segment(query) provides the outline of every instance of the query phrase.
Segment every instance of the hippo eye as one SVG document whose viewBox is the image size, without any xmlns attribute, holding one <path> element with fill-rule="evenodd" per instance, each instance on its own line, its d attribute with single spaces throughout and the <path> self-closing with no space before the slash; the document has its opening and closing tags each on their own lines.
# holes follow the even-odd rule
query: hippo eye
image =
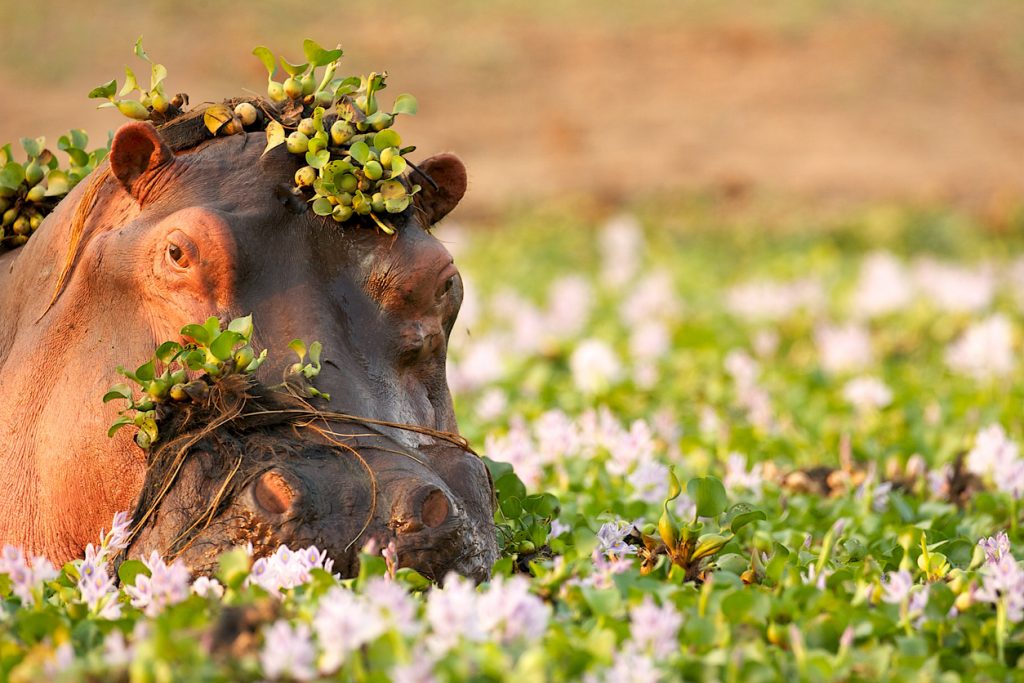
<svg viewBox="0 0 1024 683">
<path fill-rule="evenodd" d="M 181 268 L 185 268 L 189 266 L 189 261 L 183 249 L 178 245 L 174 243 L 170 243 L 167 248 L 167 255 L 174 264 Z"/>
<path fill-rule="evenodd" d="M 440 298 L 448 294 L 453 288 L 455 284 L 455 276 L 453 275 L 445 280 L 439 289 L 437 294 L 438 298 Z"/>
</svg>

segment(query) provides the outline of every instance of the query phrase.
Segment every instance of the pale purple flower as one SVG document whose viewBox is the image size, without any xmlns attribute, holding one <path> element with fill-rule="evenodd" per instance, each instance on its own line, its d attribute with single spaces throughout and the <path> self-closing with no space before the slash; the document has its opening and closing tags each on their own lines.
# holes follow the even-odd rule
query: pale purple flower
<svg viewBox="0 0 1024 683">
<path fill-rule="evenodd" d="M 746 351 L 739 349 L 734 349 L 727 353 L 724 360 L 724 366 L 726 371 L 738 387 L 750 387 L 756 384 L 760 370 L 759 364 Z"/>
<path fill-rule="evenodd" d="M 875 513 L 884 513 L 888 508 L 890 495 L 893 488 L 893 483 L 887 481 L 876 484 L 871 490 L 872 498 L 872 508 Z"/>
<path fill-rule="evenodd" d="M 506 369 L 506 359 L 503 346 L 496 337 L 490 336 L 480 339 L 474 338 L 474 342 L 467 342 L 468 348 L 456 359 L 450 359 L 447 363 L 447 377 L 453 392 L 460 393 L 474 391 L 499 380 L 504 376 Z"/>
<path fill-rule="evenodd" d="M 995 314 L 970 326 L 959 339 L 954 342 L 947 348 L 945 358 L 949 368 L 978 380 L 998 379 L 1004 377 L 1014 369 L 1016 362 L 1013 346 L 1013 330 L 1011 322 L 1003 314 Z"/>
<path fill-rule="evenodd" d="M 636 550 L 633 546 L 625 542 L 624 538 L 633 532 L 634 524 L 623 520 L 618 520 L 604 523 L 597 532 L 598 546 L 597 550 L 607 556 L 614 555 L 618 556 L 635 554 Z"/>
<path fill-rule="evenodd" d="M 529 489 L 538 487 L 543 478 L 546 461 L 534 441 L 523 419 L 517 416 L 510 420 L 509 430 L 505 435 L 489 434 L 485 439 L 484 452 L 493 460 L 511 464 L 517 475 Z"/>
<path fill-rule="evenodd" d="M 128 644 L 122 632 L 118 629 L 114 629 L 104 638 L 103 649 L 103 661 L 108 667 L 115 668 L 123 668 L 128 666 L 131 662 L 134 656 L 134 646 Z"/>
<path fill-rule="evenodd" d="M 612 664 L 610 668 L 597 674 L 590 674 L 584 679 L 585 683 L 658 683 L 667 679 L 657 667 L 655 661 L 650 656 L 637 652 L 633 647 L 628 647 L 615 653 Z"/>
<path fill-rule="evenodd" d="M 601 589 L 610 588 L 613 584 L 613 577 L 628 570 L 634 566 L 632 561 L 627 555 L 615 555 L 607 556 L 596 548 L 591 555 L 593 569 L 590 575 L 580 581 L 581 584 Z"/>
<path fill-rule="evenodd" d="M 677 640 L 678 632 L 682 624 L 682 616 L 672 603 L 666 601 L 661 607 L 657 606 L 650 596 L 645 596 L 641 604 L 630 609 L 631 638 L 638 650 L 652 655 L 655 660 L 663 660 L 679 650 L 679 645 Z"/>
<path fill-rule="evenodd" d="M 667 496 L 668 490 L 668 467 L 654 460 L 649 460 L 638 464 L 632 473 L 628 476 L 628 481 L 638 499 L 651 504 L 661 503 Z"/>
<path fill-rule="evenodd" d="M 981 567 L 982 584 L 980 588 L 976 588 L 973 593 L 973 598 L 978 601 L 992 603 L 1003 602 L 1006 608 L 1007 618 L 1014 623 L 1024 620 L 1024 571 L 1012 555 L 1008 553 L 1000 556 L 995 562 L 987 562 Z"/>
<path fill-rule="evenodd" d="M 130 528 L 132 521 L 127 510 L 115 513 L 112 522 L 112 527 L 109 533 L 105 533 L 101 531 L 102 544 L 107 551 L 116 551 L 121 550 L 127 547 L 130 535 Z"/>
<path fill-rule="evenodd" d="M 334 586 L 320 600 L 313 622 L 322 655 L 319 661 L 319 672 L 326 674 L 332 674 L 345 662 L 349 654 L 358 648 L 374 640 L 386 630 L 386 626 L 380 616 L 379 610 L 369 610 L 365 599 L 340 586 Z"/>
<path fill-rule="evenodd" d="M 1018 499 L 1024 495 L 1024 460 L 1021 459 L 1018 445 L 1008 438 L 1000 425 L 994 424 L 978 433 L 974 447 L 968 454 L 966 462 L 968 471 L 983 477 L 990 478 L 999 490 L 1009 494 Z"/>
<path fill-rule="evenodd" d="M 858 316 L 871 317 L 882 315 L 904 309 L 913 301 L 913 286 L 906 269 L 900 261 L 889 252 L 879 251 L 871 254 L 863 260 L 857 285 L 853 293 L 852 306 L 854 311 Z"/>
<path fill-rule="evenodd" d="M 328 558 L 325 551 L 321 551 L 314 546 L 295 551 L 291 550 L 287 545 L 281 545 L 272 555 L 258 559 L 254 562 L 247 580 L 250 584 L 259 585 L 273 595 L 279 595 L 281 590 L 287 590 L 309 582 L 312 569 L 322 569 L 330 573 L 333 567 L 333 560 Z"/>
<path fill-rule="evenodd" d="M 874 377 L 857 377 L 846 383 L 843 389 L 843 397 L 859 412 L 866 412 L 884 408 L 892 402 L 892 392 L 884 382 Z"/>
<path fill-rule="evenodd" d="M 1005 556 L 1010 555 L 1011 551 L 1011 545 L 1006 531 L 999 531 L 995 537 L 989 537 L 981 539 L 977 544 L 984 550 L 986 557 L 986 561 L 991 564 L 996 564 Z"/>
<path fill-rule="evenodd" d="M 192 592 L 201 597 L 218 599 L 222 597 L 224 593 L 224 587 L 217 579 L 201 576 L 194 581 L 192 585 Z"/>
<path fill-rule="evenodd" d="M 397 544 L 395 540 L 391 539 L 386 547 L 382 548 L 381 555 L 385 561 L 387 576 L 390 580 L 394 580 L 398 566 L 398 561 Z"/>
<path fill-rule="evenodd" d="M 873 358 L 870 335 L 865 328 L 852 324 L 839 326 L 822 325 L 817 328 L 814 335 L 822 368 L 828 373 L 835 374 L 860 370 L 872 364 Z"/>
<path fill-rule="evenodd" d="M 613 218 L 604 225 L 599 235 L 602 269 L 602 281 L 613 287 L 622 286 L 632 279 L 639 270 L 645 245 L 645 238 L 639 221 L 633 215 L 623 214 Z"/>
<path fill-rule="evenodd" d="M 784 319 L 802 309 L 815 311 L 821 308 L 825 300 L 825 293 L 819 281 L 811 279 L 802 279 L 786 283 L 769 280 L 756 280 L 735 285 L 726 292 L 726 306 L 732 314 L 751 321 L 772 321 Z"/>
<path fill-rule="evenodd" d="M 286 678 L 299 681 L 313 680 L 317 674 L 315 667 L 315 651 L 312 641 L 309 625 L 300 622 L 293 625 L 284 620 L 279 620 L 264 631 L 264 643 L 259 656 L 261 666 L 264 674 L 268 679 L 275 680 Z"/>
<path fill-rule="evenodd" d="M 571 531 L 572 529 L 571 525 L 565 524 L 558 519 L 553 519 L 551 522 L 551 529 L 549 538 L 553 539 Z"/>
<path fill-rule="evenodd" d="M 65 641 L 55 648 L 51 657 L 44 663 L 43 670 L 46 675 L 50 677 L 56 676 L 61 673 L 69 669 L 74 663 L 75 654 L 71 642 Z"/>
<path fill-rule="evenodd" d="M 907 607 L 907 618 L 915 620 L 915 627 L 920 627 L 924 621 L 924 613 L 928 603 L 930 587 L 930 585 L 917 586 L 916 589 L 911 591 Z"/>
<path fill-rule="evenodd" d="M 389 580 L 383 577 L 375 577 L 366 583 L 363 590 L 363 599 L 372 610 L 376 610 L 378 616 L 385 630 L 392 629 L 407 636 L 417 634 L 422 626 L 416 618 L 416 604 L 405 589 L 393 580 Z"/>
<path fill-rule="evenodd" d="M 456 646 L 461 638 L 473 641 L 481 641 L 486 637 L 479 620 L 479 612 L 477 608 L 475 587 L 471 581 L 452 573 L 445 577 L 443 589 L 434 588 L 427 596 L 426 609 L 426 619 L 432 629 L 425 641 L 428 649 L 437 656 L 442 656 Z"/>
<path fill-rule="evenodd" d="M 990 305 L 995 293 L 995 275 L 991 268 L 984 264 L 980 267 L 973 269 L 958 265 L 940 262 L 930 259 L 920 259 L 914 266 L 914 278 L 919 289 L 941 309 L 953 312 L 975 312 L 983 310 Z"/>
<path fill-rule="evenodd" d="M 433 671 L 435 663 L 432 658 L 421 653 L 417 653 L 414 660 L 408 663 L 395 665 L 390 672 L 390 678 L 393 683 L 437 683 L 438 679 L 434 675 Z"/>
<path fill-rule="evenodd" d="M 530 581 L 520 575 L 509 578 L 497 576 L 492 581 L 485 592 L 477 596 L 478 622 L 489 640 L 507 644 L 517 641 L 534 641 L 544 637 L 551 610 L 547 604 L 529 591 Z"/>
<path fill-rule="evenodd" d="M 610 473 L 617 475 L 623 475 L 639 463 L 649 462 L 653 459 L 658 447 L 650 426 L 646 421 L 637 419 L 631 424 L 628 431 L 619 430 L 614 441 L 607 442 L 605 446 L 612 456 L 607 463 L 607 468 Z"/>
<path fill-rule="evenodd" d="M 801 573 L 801 579 L 804 585 L 812 585 L 821 591 L 825 590 L 828 577 L 834 572 L 830 569 L 824 568 L 820 573 L 817 569 L 817 565 L 814 563 L 808 565 L 808 570 L 806 574 Z"/>
<path fill-rule="evenodd" d="M 115 606 L 118 593 L 114 579 L 109 573 L 105 564 L 97 566 L 88 559 L 83 561 L 79 568 L 80 577 L 78 582 L 78 586 L 82 600 L 86 602 L 91 610 L 97 611 L 112 602 Z M 108 609 L 107 614 L 116 614 L 115 618 L 120 616 L 120 609 Z"/>
<path fill-rule="evenodd" d="M 910 592 L 914 584 L 913 579 L 909 571 L 905 570 L 901 570 L 894 572 L 889 572 L 882 582 L 882 601 L 892 604 L 901 604 L 909 598 Z"/>
<path fill-rule="evenodd" d="M 142 561 L 150 572 L 150 577 L 143 574 L 137 575 L 135 586 L 124 586 L 124 591 L 131 599 L 131 604 L 137 608 L 142 609 L 147 616 L 154 617 L 169 606 L 184 601 L 191 594 L 190 585 L 191 573 L 180 559 L 174 561 L 171 565 L 167 565 L 155 550 L 148 559 Z"/>
<path fill-rule="evenodd" d="M 19 597 L 24 605 L 35 605 L 35 594 L 41 590 L 43 584 L 56 578 L 58 573 L 49 560 L 42 556 L 34 556 L 30 564 L 26 559 L 21 549 L 10 545 L 5 545 L 0 556 L 0 572 L 8 575 L 10 579 L 12 592 Z"/>
<path fill-rule="evenodd" d="M 508 407 L 508 399 L 504 391 L 496 387 L 492 387 L 485 390 L 475 402 L 473 408 L 477 418 L 485 422 L 493 422 L 503 416 Z"/>
<path fill-rule="evenodd" d="M 622 367 L 618 357 L 610 346 L 601 340 L 590 338 L 580 342 L 572 352 L 569 359 L 569 367 L 577 390 L 586 395 L 592 395 L 599 394 L 607 390 L 622 377 Z"/>
<path fill-rule="evenodd" d="M 726 466 L 726 471 L 723 483 L 728 489 L 745 489 L 760 496 L 763 485 L 763 463 L 753 464 L 748 472 L 747 467 L 747 457 L 741 453 L 733 452 L 728 455 Z"/>
<path fill-rule="evenodd" d="M 774 356 L 778 348 L 779 342 L 779 335 L 775 330 L 769 329 L 758 330 L 752 341 L 752 346 L 756 355 L 763 359 Z"/>
<path fill-rule="evenodd" d="M 549 289 L 549 298 L 548 309 L 545 316 L 545 334 L 558 340 L 571 338 L 579 334 L 585 327 L 595 300 L 591 286 L 585 278 L 577 275 L 569 275 L 561 278 L 552 283 Z"/>
<path fill-rule="evenodd" d="M 536 445 L 536 451 L 544 465 L 561 460 L 573 459 L 579 454 L 581 443 L 578 427 L 572 419 L 560 410 L 549 410 L 540 415 L 532 424 L 532 431 Z"/>
<path fill-rule="evenodd" d="M 942 467 L 928 471 L 927 475 L 928 488 L 932 497 L 938 499 L 943 499 L 947 498 L 950 492 L 950 480 L 952 473 L 952 466 L 945 463 Z"/>
<path fill-rule="evenodd" d="M 625 297 L 619 307 L 620 316 L 631 328 L 640 326 L 648 322 L 664 323 L 673 321 L 680 315 L 682 307 L 676 293 L 676 288 L 671 273 L 664 270 L 658 270 L 647 274 L 629 289 L 629 295 Z"/>
<path fill-rule="evenodd" d="M 645 320 L 632 329 L 629 340 L 630 357 L 639 361 L 655 361 L 665 356 L 671 350 L 671 336 L 667 327 L 663 322 L 656 320 Z"/>
</svg>

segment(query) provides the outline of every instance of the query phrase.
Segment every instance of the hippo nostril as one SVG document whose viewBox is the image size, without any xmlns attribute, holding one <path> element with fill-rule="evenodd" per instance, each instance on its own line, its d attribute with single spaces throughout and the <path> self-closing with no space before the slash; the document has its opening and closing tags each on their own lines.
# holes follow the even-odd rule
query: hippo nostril
<svg viewBox="0 0 1024 683">
<path fill-rule="evenodd" d="M 449 516 L 450 508 L 447 496 L 439 489 L 434 489 L 425 498 L 422 504 L 420 517 L 424 525 L 431 528 L 434 528 L 442 524 Z"/>
<path fill-rule="evenodd" d="M 254 485 L 253 493 L 257 504 L 267 512 L 274 514 L 281 514 L 290 509 L 294 498 L 294 492 L 284 477 L 276 471 L 268 471 L 261 475 Z"/>
</svg>

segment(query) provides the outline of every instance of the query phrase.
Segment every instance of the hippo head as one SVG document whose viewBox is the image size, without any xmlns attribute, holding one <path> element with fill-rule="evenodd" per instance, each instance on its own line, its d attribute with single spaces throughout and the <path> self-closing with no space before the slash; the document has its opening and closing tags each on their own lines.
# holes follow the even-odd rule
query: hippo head
<svg viewBox="0 0 1024 683">
<path fill-rule="evenodd" d="M 146 557 L 153 549 L 165 556 L 182 558 L 195 572 L 215 570 L 219 553 L 231 547 L 251 543 L 255 557 L 268 555 L 283 543 L 294 549 L 316 546 L 333 560 L 335 570 L 348 577 L 358 572 L 358 552 L 370 542 L 380 549 L 394 542 L 399 566 L 410 567 L 438 582 L 451 570 L 479 580 L 486 578 L 497 555 L 493 519 L 493 491 L 485 467 L 457 438 L 411 451 L 378 432 L 375 424 L 331 420 L 331 414 L 311 409 L 306 402 L 280 391 L 270 391 L 238 374 L 214 384 L 203 403 L 166 407 L 160 428 L 177 436 L 152 450 L 146 480 L 134 514 L 139 527 L 125 555 Z"/>
<path fill-rule="evenodd" d="M 472 496 L 490 496 L 486 470 L 480 460 L 439 444 L 433 433 L 458 433 L 444 367 L 448 338 L 463 298 L 462 280 L 449 252 L 429 230 L 461 200 L 468 184 L 464 165 L 453 154 L 436 155 L 418 164 L 407 181 L 423 187 L 405 213 L 388 215 L 395 233 L 316 216 L 294 192 L 294 174 L 304 161 L 281 146 L 267 151 L 264 132 L 209 138 L 200 112 L 180 117 L 158 130 L 148 123 L 126 123 L 115 134 L 108 162 L 71 192 L 15 257 L 0 258 L 0 386 L 32 405 L 30 410 L 0 407 L 0 434 L 16 435 L 0 446 L 0 460 L 21 463 L 4 469 L 0 482 L 21 492 L 30 479 L 33 499 L 0 502 L 0 535 L 60 562 L 79 556 L 115 512 L 133 508 L 152 464 L 124 429 L 111 440 L 104 436 L 118 409 L 112 403 L 101 409 L 98 399 L 117 380 L 116 366 L 134 367 L 164 341 L 178 339 L 182 326 L 216 316 L 224 320 L 253 314 L 253 346 L 270 351 L 257 379 L 268 385 L 278 385 L 294 358 L 287 349 L 294 338 L 323 343 L 323 365 L 315 386 L 331 399 L 314 399 L 315 410 L 372 421 L 378 441 L 364 446 L 376 450 L 376 505 L 365 504 L 370 490 L 362 463 L 338 456 L 338 445 L 287 424 L 250 438 L 281 442 L 263 466 L 247 456 L 243 466 L 248 488 L 230 501 L 254 514 L 254 524 L 272 527 L 284 543 L 319 542 L 334 550 L 355 541 L 349 531 L 373 510 L 373 531 L 407 529 L 406 547 L 448 537 L 466 524 L 459 511 L 470 508 L 465 486 L 477 487 Z M 217 481 L 219 445 L 199 445 L 181 475 L 189 492 L 209 494 L 204 478 Z M 40 382 L 33 365 L 14 360 L 41 357 L 55 370 L 54 381 Z M 331 418 L 326 425 L 337 434 L 353 430 L 351 421 Z M 465 570 L 480 575 L 476 564 Z"/>
</svg>

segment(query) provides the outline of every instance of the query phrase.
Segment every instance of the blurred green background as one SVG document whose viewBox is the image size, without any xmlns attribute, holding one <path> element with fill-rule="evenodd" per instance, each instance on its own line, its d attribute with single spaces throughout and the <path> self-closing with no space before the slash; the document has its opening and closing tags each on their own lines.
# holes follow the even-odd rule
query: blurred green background
<svg viewBox="0 0 1024 683">
<path fill-rule="evenodd" d="M 86 91 L 136 65 L 131 44 L 141 34 L 150 55 L 169 69 L 168 89 L 190 93 L 193 104 L 248 92 L 264 93 L 265 72 L 250 50 L 261 43 L 297 61 L 304 37 L 345 48 L 348 72 L 390 71 L 390 93 L 413 92 L 420 100 L 420 115 L 400 123 L 403 136 L 419 145 L 417 156 L 450 149 L 467 160 L 472 184 L 461 215 L 477 216 L 516 206 L 552 200 L 577 202 L 602 212 L 638 200 L 673 203 L 679 195 L 715 197 L 736 205 L 758 199 L 810 207 L 839 207 L 883 201 L 964 208 L 997 228 L 1016 216 L 1024 196 L 1024 3 L 1019 0 L 865 0 L 842 2 L 704 2 L 696 1 L 618 3 L 604 0 L 394 2 L 390 3 L 160 0 L 151 2 L 1 2 L 0 20 L 0 142 L 43 133 L 52 139 L 72 126 L 85 128 L 96 142 L 123 120 L 110 110 L 96 111 Z"/>
</svg>

